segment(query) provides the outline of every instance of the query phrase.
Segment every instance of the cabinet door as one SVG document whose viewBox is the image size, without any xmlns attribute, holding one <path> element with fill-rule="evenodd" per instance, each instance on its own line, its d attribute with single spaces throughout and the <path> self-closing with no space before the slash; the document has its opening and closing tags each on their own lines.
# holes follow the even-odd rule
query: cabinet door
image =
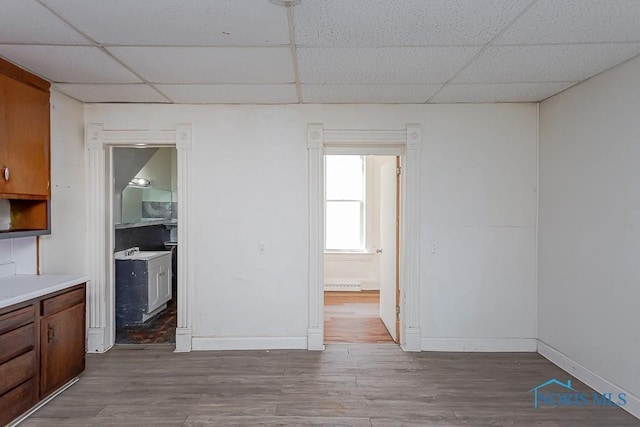
<svg viewBox="0 0 640 427">
<path fill-rule="evenodd" d="M 147 313 L 150 313 L 161 305 L 159 298 L 160 294 L 160 289 L 162 277 L 162 269 L 159 265 L 149 269 L 148 276 L 149 283 L 148 298 Z"/>
<path fill-rule="evenodd" d="M 41 398 L 63 385 L 84 370 L 85 362 L 85 304 L 81 303 L 71 307 L 50 316 L 42 318 L 40 335 L 41 347 Z"/>
<path fill-rule="evenodd" d="M 162 272 L 159 282 L 159 303 L 162 304 L 171 300 L 171 288 L 172 290 L 171 282 L 172 274 L 170 264 L 170 256 L 167 256 L 167 262 L 161 266 Z"/>
<path fill-rule="evenodd" d="M 50 168 L 49 157 L 49 131 L 50 127 L 49 100 L 49 93 L 12 79 L 0 74 L 0 96 L 3 100 L 0 109 L 3 113 L 0 126 L 0 135 L 3 139 L 1 144 L 4 148 L 0 160 L 0 194 L 18 196 L 25 196 L 35 198 L 49 198 L 49 172 Z M 5 180 L 3 175 L 5 167 L 9 169 L 9 179 Z"/>
</svg>

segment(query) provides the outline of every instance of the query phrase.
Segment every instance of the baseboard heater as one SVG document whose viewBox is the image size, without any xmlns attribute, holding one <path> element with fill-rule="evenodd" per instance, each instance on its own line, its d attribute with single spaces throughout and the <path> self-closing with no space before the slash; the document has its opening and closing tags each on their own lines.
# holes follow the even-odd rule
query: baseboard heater
<svg viewBox="0 0 640 427">
<path fill-rule="evenodd" d="M 324 290 L 327 291 L 353 291 L 357 292 L 361 291 L 361 288 L 359 284 L 351 283 L 353 284 L 325 284 L 324 286 Z"/>
</svg>

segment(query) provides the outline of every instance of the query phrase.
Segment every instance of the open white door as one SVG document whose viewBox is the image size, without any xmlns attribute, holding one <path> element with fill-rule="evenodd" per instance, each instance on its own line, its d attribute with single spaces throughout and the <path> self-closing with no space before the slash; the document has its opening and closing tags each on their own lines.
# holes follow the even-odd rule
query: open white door
<svg viewBox="0 0 640 427">
<path fill-rule="evenodd" d="M 380 243 L 379 253 L 380 257 L 380 317 L 393 339 L 398 342 L 396 322 L 397 317 L 396 310 L 397 303 L 396 282 L 396 227 L 397 215 L 396 204 L 397 198 L 396 194 L 397 190 L 396 159 L 391 158 L 381 166 L 380 175 Z"/>
</svg>

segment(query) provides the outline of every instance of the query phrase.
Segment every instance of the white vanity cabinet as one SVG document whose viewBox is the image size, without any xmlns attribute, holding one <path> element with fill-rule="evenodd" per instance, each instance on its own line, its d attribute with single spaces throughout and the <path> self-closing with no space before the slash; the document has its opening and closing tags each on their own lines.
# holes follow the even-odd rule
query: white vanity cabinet
<svg viewBox="0 0 640 427">
<path fill-rule="evenodd" d="M 160 310 L 166 307 L 166 303 L 171 300 L 172 296 L 171 278 L 172 274 L 171 267 L 171 253 L 169 252 L 158 257 L 147 261 L 148 281 L 148 295 L 146 312 L 142 314 L 144 322 Z"/>
<path fill-rule="evenodd" d="M 167 303 L 172 299 L 172 282 L 171 251 L 140 251 L 137 247 L 115 253 L 116 265 L 116 325 L 121 326 L 141 324 L 147 321 L 167 307 Z"/>
</svg>

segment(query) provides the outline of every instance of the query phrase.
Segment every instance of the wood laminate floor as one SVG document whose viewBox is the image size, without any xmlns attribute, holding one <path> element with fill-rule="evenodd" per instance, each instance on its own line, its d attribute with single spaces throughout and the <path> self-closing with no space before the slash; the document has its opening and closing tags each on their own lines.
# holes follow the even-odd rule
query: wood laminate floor
<svg viewBox="0 0 640 427">
<path fill-rule="evenodd" d="M 394 343 L 379 316 L 379 291 L 350 292 L 330 291 L 324 291 L 324 333 L 325 343 Z"/>
<path fill-rule="evenodd" d="M 322 353 L 299 350 L 267 351 L 226 351 L 175 353 L 170 345 L 153 345 L 144 347 L 118 346 L 107 353 L 87 355 L 87 369 L 78 382 L 26 420 L 22 426 L 308 426 L 538 426 L 549 427 L 596 426 L 619 427 L 640 425 L 640 421 L 617 407 L 575 407 L 534 409 L 531 388 L 554 377 L 563 382 L 572 377 L 536 353 L 406 353 L 393 344 L 331 344 Z M 590 389 L 576 379 L 572 379 L 574 388 L 584 392 Z"/>
</svg>

